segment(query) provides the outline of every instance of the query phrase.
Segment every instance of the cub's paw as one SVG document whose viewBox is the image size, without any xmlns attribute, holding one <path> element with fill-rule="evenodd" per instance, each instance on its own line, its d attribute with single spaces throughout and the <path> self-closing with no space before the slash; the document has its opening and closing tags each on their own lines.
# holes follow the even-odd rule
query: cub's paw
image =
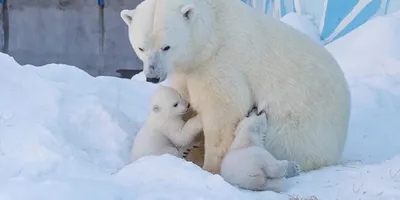
<svg viewBox="0 0 400 200">
<path fill-rule="evenodd" d="M 266 112 L 263 110 L 257 112 L 257 116 L 261 116 L 266 118 L 267 116 Z"/>
<path fill-rule="evenodd" d="M 256 115 L 258 115 L 258 110 L 257 106 L 255 106 L 247 113 L 246 117 L 250 117 Z"/>
<path fill-rule="evenodd" d="M 300 166 L 295 162 L 293 161 L 288 161 L 288 167 L 286 172 L 285 177 L 288 178 L 294 177 L 299 175 L 301 170 Z"/>
</svg>

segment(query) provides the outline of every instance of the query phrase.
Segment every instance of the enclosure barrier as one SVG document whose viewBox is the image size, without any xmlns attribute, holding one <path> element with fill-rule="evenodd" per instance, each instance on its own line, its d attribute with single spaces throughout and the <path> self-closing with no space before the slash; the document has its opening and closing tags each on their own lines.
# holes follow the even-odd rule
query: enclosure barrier
<svg viewBox="0 0 400 200">
<path fill-rule="evenodd" d="M 76 66 L 94 76 L 103 75 L 112 75 L 128 77 L 133 73 L 137 73 L 142 68 L 142 64 L 130 46 L 127 34 L 127 27 L 119 16 L 121 9 L 134 8 L 143 0 L 83 0 L 0 0 L 0 43 L 1 51 L 11 55 L 21 64 L 43 65 L 49 63 L 63 63 Z M 322 41 L 327 44 L 347 34 L 373 17 L 392 13 L 400 9 L 400 0 L 240 0 L 256 10 L 279 18 L 290 12 L 295 12 L 307 16 L 319 33 Z"/>
<path fill-rule="evenodd" d="M 0 10 L 0 41 L 1 51 L 14 57 L 17 62 L 21 64 L 32 64 L 38 66 L 50 63 L 62 63 L 76 66 L 94 76 L 103 75 L 120 76 L 116 71 L 119 69 L 142 69 L 142 62 L 137 58 L 129 43 L 127 32 L 127 27 L 120 17 L 120 11 L 123 9 L 136 7 L 142 0 L 116 0 L 104 2 L 104 0 L 54 0 L 0 0 L 1 9 Z"/>
</svg>

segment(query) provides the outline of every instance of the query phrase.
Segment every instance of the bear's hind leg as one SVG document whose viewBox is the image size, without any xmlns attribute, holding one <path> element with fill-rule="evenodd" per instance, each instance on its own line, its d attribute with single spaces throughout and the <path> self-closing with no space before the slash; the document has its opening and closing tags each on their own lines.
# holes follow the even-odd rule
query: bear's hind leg
<svg viewBox="0 0 400 200">
<path fill-rule="evenodd" d="M 222 162 L 222 160 L 226 154 L 233 140 L 233 136 L 231 131 L 223 131 L 221 132 L 211 132 L 211 134 L 207 135 L 205 135 L 205 150 L 204 155 L 205 153 L 204 160 L 203 169 L 209 172 L 214 174 L 218 174 L 220 171 L 220 166 Z M 207 133 L 207 129 L 203 129 L 206 131 L 203 133 Z M 211 135 L 212 133 L 217 134 L 215 135 Z"/>
<path fill-rule="evenodd" d="M 210 112 L 211 113 L 204 112 L 202 114 L 202 118 L 205 141 L 205 155 L 204 160 L 203 169 L 211 173 L 217 174 L 219 173 L 222 160 L 227 152 L 233 141 L 234 137 L 234 132 L 236 128 L 237 123 L 231 123 L 232 120 L 226 119 L 226 115 L 220 113 Z"/>
<path fill-rule="evenodd" d="M 272 163 L 270 163 L 272 162 L 267 160 L 264 162 L 266 162 L 264 166 L 263 165 L 263 169 L 268 177 L 273 179 L 285 177 L 288 167 L 288 161 L 286 160 L 277 160 Z"/>
</svg>

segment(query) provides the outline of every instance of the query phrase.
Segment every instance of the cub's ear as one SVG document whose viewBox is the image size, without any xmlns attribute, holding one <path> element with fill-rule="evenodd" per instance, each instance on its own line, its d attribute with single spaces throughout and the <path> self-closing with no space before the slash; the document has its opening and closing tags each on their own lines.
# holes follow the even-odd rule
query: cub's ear
<svg viewBox="0 0 400 200">
<path fill-rule="evenodd" d="M 154 111 L 152 112 L 158 113 L 160 111 L 160 107 L 157 105 L 153 105 L 152 110 Z"/>
<path fill-rule="evenodd" d="M 189 5 L 182 6 L 180 10 L 180 11 L 185 19 L 188 20 L 192 20 L 195 16 L 195 8 L 194 6 L 189 4 Z"/>
<path fill-rule="evenodd" d="M 128 26 L 130 25 L 133 18 L 134 17 L 135 9 L 131 10 L 125 9 L 121 11 L 120 14 L 120 15 L 123 20 Z"/>
</svg>

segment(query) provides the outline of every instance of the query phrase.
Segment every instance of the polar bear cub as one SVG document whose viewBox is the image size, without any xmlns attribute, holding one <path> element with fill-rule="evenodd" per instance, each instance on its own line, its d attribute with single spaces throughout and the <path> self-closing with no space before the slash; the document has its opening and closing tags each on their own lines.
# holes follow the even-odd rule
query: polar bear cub
<svg viewBox="0 0 400 200">
<path fill-rule="evenodd" d="M 188 145 L 193 142 L 195 138 L 203 129 L 200 117 L 196 116 L 190 119 L 185 123 L 182 117 L 188 111 L 190 106 L 188 102 L 182 99 L 178 92 L 172 88 L 164 86 L 159 86 L 155 92 L 151 100 L 151 107 L 150 112 L 143 126 L 139 131 L 135 139 L 133 147 L 132 146 L 131 156 L 132 162 L 142 157 L 150 155 L 159 155 L 167 153 L 178 157 L 182 157 L 178 149 L 179 148 Z"/>
<path fill-rule="evenodd" d="M 278 192 L 282 191 L 286 179 L 300 174 L 300 168 L 297 163 L 285 160 L 278 160 L 267 151 L 263 146 L 267 130 L 267 117 L 264 111 L 257 114 L 256 109 L 253 109 L 238 125 L 236 131 L 234 132 L 235 138 L 228 152 L 222 161 L 221 168 L 221 176 L 229 183 L 245 189 L 260 191 L 267 190 Z"/>
</svg>

